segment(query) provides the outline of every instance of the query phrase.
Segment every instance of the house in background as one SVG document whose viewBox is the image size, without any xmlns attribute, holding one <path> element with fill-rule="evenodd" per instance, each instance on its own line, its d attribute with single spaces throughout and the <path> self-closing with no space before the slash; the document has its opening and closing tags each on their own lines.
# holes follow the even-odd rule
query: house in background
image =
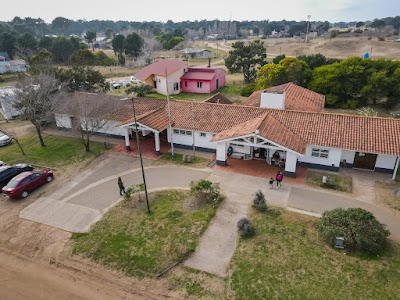
<svg viewBox="0 0 400 300">
<path fill-rule="evenodd" d="M 210 51 L 206 49 L 190 48 L 186 48 L 182 50 L 181 49 L 182 57 L 184 57 L 186 60 L 191 59 L 206 59 L 210 58 L 211 51 Z"/>
<path fill-rule="evenodd" d="M 146 84 L 154 87 L 158 94 L 159 93 L 165 95 L 170 94 L 168 95 L 179 94 L 181 91 L 181 78 L 188 70 L 188 63 L 183 61 L 175 60 L 161 60 L 150 65 L 145 67 L 135 74 L 134 76 Z"/>
<path fill-rule="evenodd" d="M 27 72 L 27 65 L 25 61 L 23 60 L 15 60 L 5 61 L 7 60 L 1 61 L 0 59 L 0 74 L 11 73 Z"/>
<path fill-rule="evenodd" d="M 10 60 L 9 56 L 7 52 L 0 52 L 0 61 L 10 61 Z"/>
<path fill-rule="evenodd" d="M 0 113 L 3 115 L 4 119 L 9 120 L 18 117 L 20 114 L 20 112 L 16 110 L 13 106 L 15 91 L 15 87 L 8 87 L 0 88 Z"/>
<path fill-rule="evenodd" d="M 195 93 L 211 93 L 216 90 L 224 86 L 226 82 L 226 71 L 221 68 L 204 68 L 192 67 L 182 76 L 181 81 L 182 92 Z"/>
</svg>

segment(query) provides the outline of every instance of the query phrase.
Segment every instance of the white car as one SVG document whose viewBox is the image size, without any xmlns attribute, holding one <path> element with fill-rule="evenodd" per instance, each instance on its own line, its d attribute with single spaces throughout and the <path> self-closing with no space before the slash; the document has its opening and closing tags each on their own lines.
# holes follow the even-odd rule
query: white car
<svg viewBox="0 0 400 300">
<path fill-rule="evenodd" d="M 120 80 L 118 83 L 120 84 L 122 88 L 126 88 L 130 86 L 130 82 L 127 80 Z"/>
<path fill-rule="evenodd" d="M 135 77 L 133 76 L 132 75 L 130 79 L 131 83 L 138 84 L 142 84 L 142 81 L 141 81 Z"/>
<path fill-rule="evenodd" d="M 109 83 L 111 88 L 116 89 L 120 89 L 121 87 L 121 85 L 117 82 L 112 81 Z"/>
<path fill-rule="evenodd" d="M 10 144 L 12 140 L 10 137 L 1 132 L 0 133 L 0 146 L 6 146 Z"/>
</svg>

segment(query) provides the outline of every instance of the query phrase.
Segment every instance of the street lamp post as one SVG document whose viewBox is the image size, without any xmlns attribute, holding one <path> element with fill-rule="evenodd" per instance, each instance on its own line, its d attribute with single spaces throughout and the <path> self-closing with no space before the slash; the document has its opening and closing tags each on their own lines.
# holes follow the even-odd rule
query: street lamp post
<svg viewBox="0 0 400 300">
<path fill-rule="evenodd" d="M 147 187 L 144 169 L 140 144 L 139 137 L 139 132 L 137 123 L 136 116 L 134 101 L 134 97 L 132 96 L 131 98 L 127 98 L 121 99 L 121 101 L 130 100 L 132 101 L 132 106 L 134 118 L 135 125 L 135 129 L 137 144 L 140 161 L 141 167 L 142 176 L 143 180 L 145 195 L 146 200 L 147 210 L 149 214 L 151 213 L 148 196 Z"/>
</svg>

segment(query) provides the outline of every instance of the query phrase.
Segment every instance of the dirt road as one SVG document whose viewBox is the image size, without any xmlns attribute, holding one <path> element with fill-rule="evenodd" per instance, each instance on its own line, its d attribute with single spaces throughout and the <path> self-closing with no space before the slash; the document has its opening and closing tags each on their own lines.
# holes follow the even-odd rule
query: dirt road
<svg viewBox="0 0 400 300">
<path fill-rule="evenodd" d="M 161 280 L 127 278 L 120 273 L 109 270 L 84 259 L 70 254 L 70 233 L 59 229 L 19 218 L 20 211 L 45 193 L 49 193 L 55 190 L 57 186 L 68 180 L 75 174 L 83 170 L 77 166 L 71 166 L 59 173 L 52 184 L 33 192 L 27 199 L 19 200 L 12 200 L 0 195 L 0 299 L 20 300 L 25 299 L 158 299 L 180 299 L 179 295 L 169 289 L 168 282 Z M 96 160 L 91 164 L 97 164 Z"/>
</svg>

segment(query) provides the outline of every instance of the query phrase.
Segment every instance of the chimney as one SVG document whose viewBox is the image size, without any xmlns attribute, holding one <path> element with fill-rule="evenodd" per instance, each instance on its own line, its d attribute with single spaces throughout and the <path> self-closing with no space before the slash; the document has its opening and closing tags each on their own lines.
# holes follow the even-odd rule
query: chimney
<svg viewBox="0 0 400 300">
<path fill-rule="evenodd" d="M 262 108 L 267 108 L 280 109 L 284 110 L 285 108 L 285 92 L 283 91 L 265 91 L 261 93 L 261 97 L 260 106 Z"/>
</svg>

